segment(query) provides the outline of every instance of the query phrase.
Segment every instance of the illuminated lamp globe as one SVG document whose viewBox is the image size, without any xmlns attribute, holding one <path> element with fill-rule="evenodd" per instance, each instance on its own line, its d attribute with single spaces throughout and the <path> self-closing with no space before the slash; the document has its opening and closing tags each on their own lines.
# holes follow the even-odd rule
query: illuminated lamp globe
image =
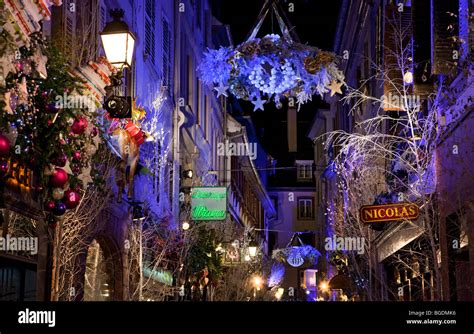
<svg viewBox="0 0 474 334">
<path fill-rule="evenodd" d="M 412 84 L 414 80 L 413 73 L 411 71 L 407 71 L 404 75 L 403 79 L 406 84 Z"/>
<path fill-rule="evenodd" d="M 190 224 L 187 222 L 183 222 L 182 227 L 182 229 L 186 231 L 187 230 L 190 228 Z"/>
<path fill-rule="evenodd" d="M 115 9 L 110 11 L 111 16 L 115 19 L 111 22 L 107 23 L 103 30 L 100 34 L 104 50 L 109 63 L 120 69 L 126 66 L 131 67 L 135 40 L 134 36 L 130 31 L 128 26 L 122 19 L 125 12 L 121 9 Z"/>
</svg>

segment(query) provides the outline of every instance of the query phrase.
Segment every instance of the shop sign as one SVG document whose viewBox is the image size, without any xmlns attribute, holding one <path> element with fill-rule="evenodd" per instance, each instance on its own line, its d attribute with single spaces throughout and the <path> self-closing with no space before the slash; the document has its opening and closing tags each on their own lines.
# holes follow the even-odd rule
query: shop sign
<svg viewBox="0 0 474 334">
<path fill-rule="evenodd" d="M 419 209 L 417 205 L 413 203 L 399 203 L 395 204 L 377 205 L 365 206 L 361 207 L 360 211 L 360 215 L 362 222 L 368 224 L 378 222 L 394 221 L 407 220 L 416 220 L 419 215 Z"/>
<path fill-rule="evenodd" d="M 225 220 L 227 211 L 227 187 L 193 187 L 191 190 L 191 220 Z"/>
<path fill-rule="evenodd" d="M 33 185 L 33 171 L 25 164 L 17 160 L 10 158 L 8 162 L 9 167 L 8 172 L 5 178 L 7 187 L 13 190 L 18 190 L 22 189 L 30 191 Z"/>
<path fill-rule="evenodd" d="M 297 252 L 291 252 L 287 258 L 287 263 L 293 267 L 299 267 L 303 265 L 305 261 L 304 260 L 302 256 Z"/>
<path fill-rule="evenodd" d="M 144 276 L 149 277 L 160 283 L 171 286 L 173 285 L 173 276 L 171 271 L 158 268 L 156 269 L 144 268 L 143 272 Z"/>
</svg>

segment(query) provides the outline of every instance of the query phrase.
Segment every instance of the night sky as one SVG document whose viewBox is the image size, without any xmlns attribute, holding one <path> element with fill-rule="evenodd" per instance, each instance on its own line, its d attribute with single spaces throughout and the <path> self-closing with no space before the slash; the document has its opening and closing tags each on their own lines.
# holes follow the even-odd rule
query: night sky
<svg viewBox="0 0 474 334">
<path fill-rule="evenodd" d="M 277 159 L 279 167 L 293 165 L 293 159 L 313 159 L 312 141 L 306 137 L 311 122 L 317 109 L 324 105 L 319 97 L 313 96 L 313 102 L 303 105 L 298 113 L 298 152 L 294 154 L 288 154 L 286 114 L 286 107 L 279 110 L 275 108 L 273 103 L 266 103 L 264 111 L 253 112 L 253 106 L 250 102 L 240 101 L 245 113 L 251 115 L 259 134 L 259 140 L 270 155 Z M 281 0 L 283 8 L 288 8 L 289 3 L 294 3 L 294 12 L 286 12 L 287 16 L 296 31 L 301 43 L 312 45 L 325 50 L 332 51 L 334 35 L 336 28 L 341 0 L 324 1 L 320 0 Z M 238 45 L 244 41 L 256 23 L 258 15 L 266 0 L 213 0 L 213 15 L 223 23 L 230 26 L 234 45 Z M 272 18 L 269 12 L 258 35 L 259 38 L 271 32 L 281 34 L 276 18 Z"/>
</svg>

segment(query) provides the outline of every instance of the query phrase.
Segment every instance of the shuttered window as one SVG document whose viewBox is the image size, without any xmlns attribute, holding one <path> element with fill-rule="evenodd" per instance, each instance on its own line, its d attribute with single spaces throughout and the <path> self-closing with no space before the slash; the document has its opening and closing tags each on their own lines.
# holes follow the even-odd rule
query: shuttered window
<svg viewBox="0 0 474 334">
<path fill-rule="evenodd" d="M 145 53 L 149 58 L 152 63 L 155 64 L 155 0 L 146 0 L 145 5 Z"/>
<path fill-rule="evenodd" d="M 162 19 L 162 25 L 163 35 L 162 41 L 163 45 L 162 46 L 162 50 L 163 54 L 162 55 L 163 77 L 163 85 L 168 87 L 168 92 L 172 92 L 172 85 L 171 74 L 172 70 L 171 65 L 171 34 L 168 20 L 164 16 Z"/>
<path fill-rule="evenodd" d="M 455 38 L 458 34 L 458 26 L 457 22 L 458 8 L 459 1 L 432 0 L 432 54 L 433 74 L 451 74 L 455 68 L 455 59 L 453 59 L 453 53 L 458 50 L 458 49 L 455 43 Z"/>
<path fill-rule="evenodd" d="M 413 11 L 412 11 L 414 43 L 414 54 L 415 66 L 414 71 L 415 93 L 417 95 L 425 96 L 432 91 L 433 83 L 431 75 L 431 0 L 418 0 L 413 3 Z"/>
<path fill-rule="evenodd" d="M 386 5 L 386 10 L 384 36 L 384 67 L 386 75 L 389 79 L 384 81 L 384 94 L 387 98 L 393 95 L 399 95 L 398 92 L 401 91 L 403 84 L 403 72 L 413 69 L 409 67 L 408 58 L 412 57 L 412 13 L 411 8 L 406 2 L 402 12 L 399 10 L 401 1 Z M 402 69 L 398 61 L 404 53 L 405 64 L 406 68 Z M 385 110 L 399 110 L 399 108 L 387 103 L 384 107 Z"/>
</svg>

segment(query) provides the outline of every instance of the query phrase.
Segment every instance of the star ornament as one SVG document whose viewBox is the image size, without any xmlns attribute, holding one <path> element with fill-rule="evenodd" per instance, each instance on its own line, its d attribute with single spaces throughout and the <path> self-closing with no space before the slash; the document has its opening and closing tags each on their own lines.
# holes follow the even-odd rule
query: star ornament
<svg viewBox="0 0 474 334">
<path fill-rule="evenodd" d="M 263 111 L 264 109 L 263 105 L 266 101 L 267 100 L 262 100 L 260 95 L 258 95 L 255 101 L 254 99 L 252 102 L 254 105 L 254 110 L 252 111 L 255 111 L 259 109 Z"/>
<path fill-rule="evenodd" d="M 221 97 L 219 96 L 224 95 L 226 97 L 228 97 L 228 95 L 226 91 L 228 88 L 228 86 L 223 86 L 225 85 L 221 82 L 219 85 L 219 86 L 213 88 L 217 91 L 217 97 Z"/>
<path fill-rule="evenodd" d="M 342 82 L 339 82 L 335 80 L 333 80 L 332 83 L 328 87 L 330 90 L 331 91 L 330 94 L 331 97 L 335 95 L 336 93 L 341 94 L 342 94 L 342 92 L 341 88 L 343 84 Z"/>
</svg>

